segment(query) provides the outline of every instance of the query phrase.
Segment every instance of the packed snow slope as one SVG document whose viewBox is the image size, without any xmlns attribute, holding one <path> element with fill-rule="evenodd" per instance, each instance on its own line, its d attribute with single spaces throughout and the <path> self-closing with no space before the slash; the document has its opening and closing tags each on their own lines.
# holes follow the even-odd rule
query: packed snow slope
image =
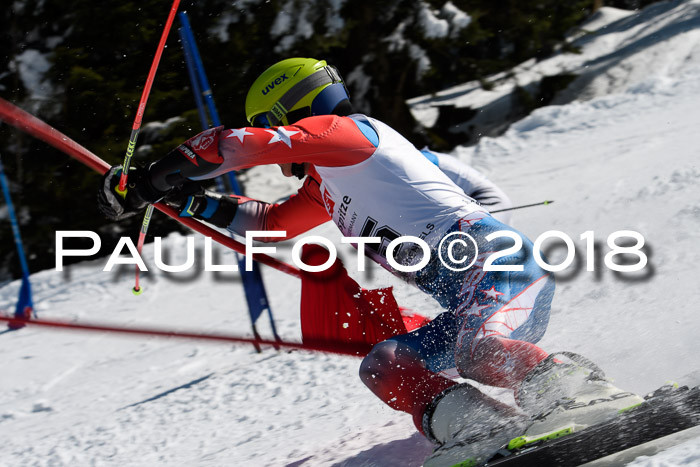
<svg viewBox="0 0 700 467">
<path fill-rule="evenodd" d="M 600 364 L 620 387 L 646 394 L 669 380 L 692 384 L 700 383 L 698 289 L 700 202 L 697 129 L 700 125 L 700 34 L 694 20 L 700 2 L 667 2 L 665 12 L 674 12 L 677 32 L 639 48 L 606 72 L 621 86 L 606 86 L 604 93 L 565 105 L 541 108 L 513 126 L 501 137 L 484 139 L 475 147 L 459 147 L 454 154 L 490 175 L 519 205 L 553 198 L 554 204 L 515 211 L 513 224 L 533 240 L 550 229 L 561 231 L 574 239 L 576 262 L 559 274 L 549 330 L 540 344 L 549 351 L 567 350 L 580 353 Z M 298 351 L 289 352 L 177 339 L 118 337 L 105 333 L 81 333 L 29 327 L 0 335 L 0 465 L 332 466 L 419 466 L 431 447 L 414 429 L 409 416 L 384 407 L 358 380 L 359 359 Z M 106 257 L 67 268 L 67 272 L 43 271 L 31 276 L 37 313 L 41 318 L 251 335 L 239 274 L 202 272 L 203 238 L 194 235 L 198 268 L 180 274 L 153 271 L 153 244 L 146 245 L 144 256 L 152 270 L 144 279 L 145 293 L 133 297 L 131 267 L 103 273 Z M 279 333 L 286 340 L 299 340 L 299 281 L 263 266 L 263 273 Z M 614 273 L 604 264 L 608 235 L 627 229 L 642 234 L 649 263 L 638 273 Z M 438 305 L 378 269 L 362 274 L 350 271 L 364 287 L 393 285 L 400 305 L 434 316 Z M 700 436 L 647 457 L 621 462 L 636 466 L 700 464 Z M 272 200 L 289 193 L 289 184 L 272 166 L 248 172 L 250 195 Z M 184 262 L 187 238 L 174 235 L 164 241 L 169 265 Z M 615 34 L 633 34 L 656 25 L 655 18 L 642 11 L 635 24 L 629 15 Z M 12 311 L 20 283 L 16 281 L 0 289 L 0 308 Z M 586 271 L 586 243 L 579 236 L 589 230 L 595 238 L 595 271 Z M 552 264 L 561 261 L 566 254 L 559 241 L 545 242 Z M 340 236 L 332 225 L 323 225 L 313 232 L 337 241 Z M 234 264 L 233 254 L 219 249 L 218 263 Z M 291 245 L 281 245 L 276 256 L 288 260 Z M 350 250 L 338 248 L 348 267 L 353 264 Z M 271 336 L 265 316 L 259 321 L 262 335 Z"/>
<path fill-rule="evenodd" d="M 522 115 L 518 103 L 524 90 L 534 99 L 538 99 L 541 83 L 545 78 L 571 76 L 577 77 L 565 90 L 554 97 L 553 103 L 561 104 L 622 91 L 642 82 L 650 75 L 671 76 L 685 67 L 684 58 L 692 56 L 697 45 L 697 29 L 700 24 L 700 4 L 696 1 L 663 1 L 652 4 L 640 11 L 623 10 L 607 7 L 600 8 L 587 21 L 571 32 L 567 40 L 571 49 L 578 49 L 580 53 L 559 53 L 546 60 L 529 60 L 505 72 L 488 77 L 484 81 L 490 84 L 486 87 L 482 86 L 483 81 L 471 81 L 439 92 L 434 95 L 413 98 L 408 101 L 415 116 L 427 126 L 433 126 L 436 122 L 441 108 L 472 109 L 477 111 L 468 119 L 447 129 L 457 134 L 486 135 L 499 134 L 512 123 L 512 115 Z"/>
</svg>

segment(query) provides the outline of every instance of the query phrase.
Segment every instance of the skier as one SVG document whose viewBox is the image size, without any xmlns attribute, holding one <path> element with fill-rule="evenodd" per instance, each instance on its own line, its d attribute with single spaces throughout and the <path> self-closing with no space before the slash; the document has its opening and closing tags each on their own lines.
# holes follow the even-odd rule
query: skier
<svg viewBox="0 0 700 467">
<path fill-rule="evenodd" d="M 293 237 L 332 219 L 345 237 L 354 237 L 367 256 L 435 299 L 446 310 L 432 322 L 414 331 L 377 344 L 361 363 L 360 378 L 388 406 L 412 414 L 416 427 L 437 446 L 425 465 L 451 465 L 464 461 L 483 462 L 516 436 L 523 435 L 530 439 L 553 437 L 567 428 L 579 428 L 601 422 L 642 401 L 639 396 L 617 389 L 593 363 L 578 355 L 567 353 L 548 354 L 536 345 L 546 331 L 555 279 L 534 262 L 531 240 L 493 217 L 424 155 L 390 126 L 365 115 L 353 113 L 345 85 L 337 70 L 323 61 L 296 57 L 275 63 L 257 78 L 247 94 L 245 109 L 249 127 L 235 129 L 213 128 L 192 137 L 146 169 L 131 169 L 125 198 L 115 191 L 122 168 L 116 165 L 103 178 L 98 194 L 100 208 L 110 219 L 119 220 L 140 213 L 148 204 L 163 200 L 177 208 L 181 216 L 191 216 L 244 236 L 248 230 L 286 230 L 286 236 L 263 239 L 270 242 Z M 284 176 L 305 179 L 297 194 L 285 202 L 273 205 L 244 197 L 224 196 L 203 190 L 197 182 L 226 172 L 266 164 L 279 164 Z M 513 389 L 518 407 L 495 401 L 468 383 L 459 384 L 444 375 L 452 367 L 462 376 L 487 385 Z M 394 248 L 395 267 L 389 263 L 387 249 L 391 240 L 407 236 L 418 237 L 430 247 L 424 252 L 415 238 Z M 493 254 L 512 247 L 515 235 L 522 240 L 522 247 L 487 264 Z M 379 238 L 379 243 L 359 243 L 365 237 Z"/>
<path fill-rule="evenodd" d="M 488 210 L 494 218 L 505 224 L 510 224 L 512 203 L 506 194 L 495 184 L 474 168 L 462 163 L 456 157 L 424 148 L 420 152 L 431 162 L 436 166 L 469 197 Z"/>
</svg>

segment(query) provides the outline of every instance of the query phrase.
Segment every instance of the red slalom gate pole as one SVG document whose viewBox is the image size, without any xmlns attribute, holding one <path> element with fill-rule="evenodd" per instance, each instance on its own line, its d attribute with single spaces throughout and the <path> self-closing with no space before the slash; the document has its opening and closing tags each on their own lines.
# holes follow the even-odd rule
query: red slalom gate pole
<svg viewBox="0 0 700 467">
<path fill-rule="evenodd" d="M 365 343 L 356 343 L 332 341 L 314 341 L 303 343 L 261 339 L 222 334 L 211 334 L 171 331 L 162 329 L 130 328 L 107 325 L 71 323 L 66 322 L 41 319 L 39 320 L 20 320 L 24 325 L 52 328 L 58 328 L 66 330 L 96 332 L 107 332 L 132 335 L 202 340 L 231 343 L 267 345 L 294 349 L 363 357 L 371 350 L 372 345 Z M 0 321 L 17 322 L 19 318 L 0 316 Z"/>
<path fill-rule="evenodd" d="M 76 159 L 86 166 L 102 175 L 110 169 L 110 165 L 83 146 L 79 144 L 67 136 L 36 117 L 0 97 L 0 120 L 46 143 L 71 157 Z"/>
<path fill-rule="evenodd" d="M 131 133 L 128 145 L 118 188 L 119 193 L 125 198 L 126 193 L 126 186 L 129 168 L 140 129 L 146 105 L 155 76 L 169 32 L 178 8 L 180 0 L 174 0 L 153 61 L 150 69 L 133 124 Z"/>
<path fill-rule="evenodd" d="M 40 140 L 72 157 L 101 175 L 109 171 L 110 165 L 86 148 L 46 123 L 0 97 L 0 120 Z M 154 206 L 159 210 L 177 221 L 231 249 L 245 255 L 246 251 L 245 245 L 197 220 L 190 217 L 179 217 L 178 213 L 172 208 L 163 203 L 158 203 Z M 298 268 L 264 254 L 254 254 L 253 259 L 277 270 L 295 277 L 300 278 L 301 274 Z"/>
<path fill-rule="evenodd" d="M 161 202 L 154 205 L 156 209 L 196 231 L 241 254 L 247 255 L 246 249 L 245 245 L 228 236 L 223 234 L 218 231 L 191 217 L 179 217 L 178 212 L 174 209 L 164 203 Z M 251 255 L 254 260 L 294 277 L 301 279 L 301 271 L 296 267 L 281 261 L 262 253 Z"/>
</svg>

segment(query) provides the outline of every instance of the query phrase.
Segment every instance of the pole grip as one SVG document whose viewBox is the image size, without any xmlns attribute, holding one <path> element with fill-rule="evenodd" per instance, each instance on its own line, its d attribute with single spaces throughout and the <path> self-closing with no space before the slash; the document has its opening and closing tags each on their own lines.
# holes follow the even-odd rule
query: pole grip
<svg viewBox="0 0 700 467">
<path fill-rule="evenodd" d="M 136 129 L 132 130 L 127 148 L 126 155 L 122 167 L 122 171 L 118 187 L 114 190 L 123 198 L 126 199 L 126 188 L 128 173 L 130 165 L 134 152 L 139 131 L 140 130 Z"/>
</svg>

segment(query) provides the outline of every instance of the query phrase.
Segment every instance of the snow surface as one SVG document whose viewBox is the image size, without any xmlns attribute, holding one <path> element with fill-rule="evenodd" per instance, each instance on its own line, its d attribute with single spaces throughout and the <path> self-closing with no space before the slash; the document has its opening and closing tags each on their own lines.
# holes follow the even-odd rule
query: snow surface
<svg viewBox="0 0 700 467">
<path fill-rule="evenodd" d="M 564 105 L 541 108 L 509 129 L 501 138 L 484 138 L 476 147 L 458 147 L 454 154 L 489 174 L 518 205 L 554 198 L 555 204 L 514 211 L 514 225 L 533 239 L 550 229 L 565 232 L 576 242 L 576 265 L 559 274 L 549 330 L 540 344 L 548 351 L 576 351 L 599 363 L 620 387 L 646 394 L 670 379 L 687 384 L 700 384 L 698 290 L 700 187 L 696 132 L 700 124 L 700 57 L 693 52 L 695 29 L 685 31 L 687 41 L 663 49 L 663 66 L 653 66 L 664 44 L 678 40 L 678 35 L 661 38 L 618 58 L 623 68 L 605 68 L 621 86 L 596 86 L 598 96 Z M 250 347 L 161 338 L 141 338 L 29 328 L 0 334 L 0 465 L 74 465 L 418 466 L 431 447 L 413 428 L 409 416 L 387 408 L 358 381 L 359 358 L 266 349 L 258 354 Z M 107 274 L 104 258 L 68 267 L 66 272 L 42 271 L 31 276 L 36 310 L 42 318 L 136 326 L 156 326 L 181 330 L 250 334 L 244 296 L 237 273 L 150 273 L 144 277 L 145 293 L 132 296 L 133 275 L 130 266 Z M 279 333 L 286 340 L 299 340 L 299 281 L 263 266 L 264 277 Z M 649 262 L 642 274 L 615 274 L 603 265 L 607 236 L 619 230 L 635 230 L 644 235 Z M 678 445 L 667 445 L 634 459 L 598 465 L 632 465 L 636 467 L 700 465 L 700 433 Z M 438 311 L 434 302 L 379 269 L 366 274 L 352 273 L 364 287 L 393 285 L 400 305 L 432 315 Z M 294 189 L 272 166 L 248 172 L 250 195 L 274 200 Z M 643 31 L 667 20 L 666 28 L 686 28 L 698 2 L 669 2 L 676 14 L 658 6 L 659 18 L 640 13 L 647 23 L 628 26 Z M 598 252 L 595 272 L 585 271 L 585 244 L 578 236 L 594 230 Z M 184 262 L 185 238 L 174 234 L 165 241 L 172 265 Z M 18 281 L 0 288 L 0 308 L 12 310 L 20 285 Z M 339 233 L 328 223 L 311 232 L 338 241 Z M 219 262 L 231 264 L 234 256 L 220 248 Z M 277 258 L 289 259 L 289 243 L 280 246 Z M 265 316 L 259 321 L 262 335 L 271 336 Z M 143 257 L 152 266 L 153 244 L 148 244 Z M 338 248 L 347 265 L 352 264 L 350 250 Z M 560 248 L 551 252 L 551 262 L 560 260 L 564 252 Z M 195 237 L 200 254 L 203 238 Z"/>
<path fill-rule="evenodd" d="M 697 55 L 700 51 L 700 1 L 696 0 L 656 2 L 640 11 L 629 11 L 605 7 L 596 12 L 589 21 L 571 33 L 570 44 L 579 49 L 580 53 L 559 53 L 550 58 L 539 61 L 531 59 L 508 71 L 486 78 L 491 86 L 485 90 L 479 81 L 471 81 L 439 92 L 434 95 L 412 98 L 408 102 L 415 117 L 428 126 L 434 125 L 437 120 L 440 106 L 479 109 L 474 117 L 449 129 L 457 133 L 472 129 L 479 134 L 490 135 L 500 134 L 510 123 L 504 116 L 511 112 L 518 87 L 529 91 L 533 96 L 537 95 L 540 81 L 546 77 L 571 74 L 578 76 L 555 100 L 554 104 L 562 104 L 577 100 L 584 100 L 624 91 L 641 84 L 654 77 L 671 76 L 697 61 Z"/>
</svg>

